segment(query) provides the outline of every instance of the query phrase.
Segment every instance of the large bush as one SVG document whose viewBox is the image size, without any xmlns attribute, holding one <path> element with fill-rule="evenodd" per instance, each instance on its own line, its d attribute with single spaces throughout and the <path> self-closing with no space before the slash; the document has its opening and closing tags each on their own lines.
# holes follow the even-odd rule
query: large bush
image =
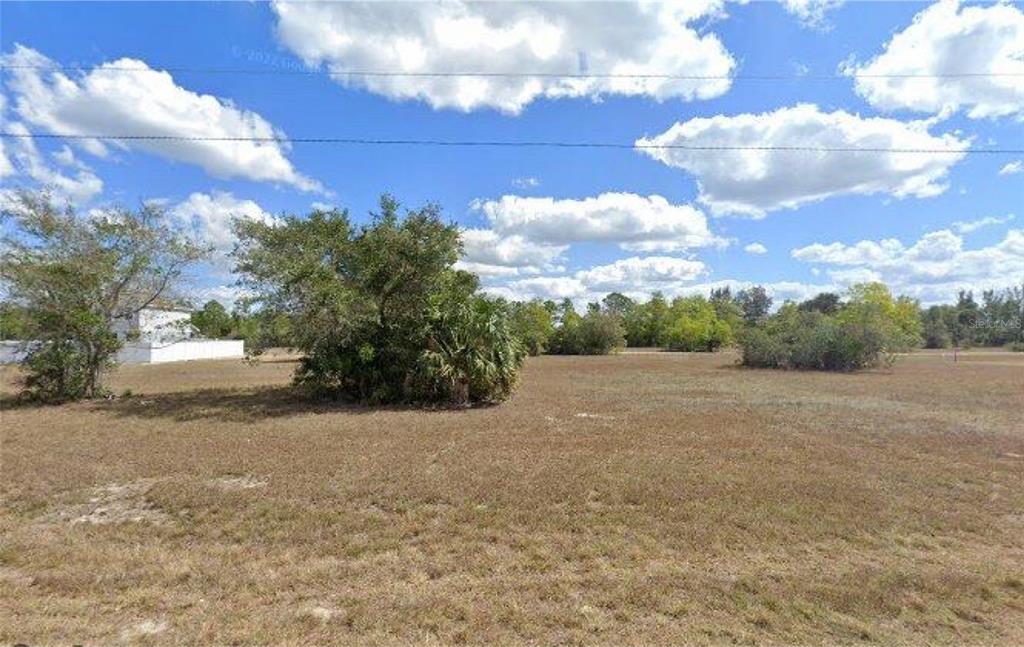
<svg viewBox="0 0 1024 647">
<path fill-rule="evenodd" d="M 838 371 L 850 371 L 892 363 L 896 353 L 908 350 L 920 343 L 921 325 L 917 315 L 917 303 L 907 299 L 893 299 L 887 288 L 878 283 L 854 286 L 847 302 L 834 315 L 786 304 L 774 315 L 765 320 L 762 325 L 747 330 L 740 336 L 741 362 L 747 366 L 767 368 L 783 368 Z"/>
<path fill-rule="evenodd" d="M 603 355 L 608 354 L 625 346 L 625 333 L 620 316 L 602 311 L 598 308 L 592 308 L 583 316 L 578 315 L 572 308 L 571 303 L 563 303 L 560 324 L 552 336 L 549 351 L 554 354 L 591 355 Z"/>
<path fill-rule="evenodd" d="M 552 304 L 546 304 L 537 299 L 526 302 L 517 302 L 512 305 L 512 326 L 515 334 L 531 356 L 538 356 L 547 350 L 550 338 L 554 331 Z"/>
<path fill-rule="evenodd" d="M 733 342 L 733 332 L 728 322 L 720 318 L 713 303 L 701 296 L 676 299 L 671 306 L 671 311 L 674 321 L 669 329 L 667 337 L 667 347 L 671 350 L 693 352 L 712 352 Z"/>
<path fill-rule="evenodd" d="M 287 217 L 277 226 L 251 221 L 237 221 L 239 269 L 247 286 L 257 294 L 255 305 L 289 317 L 293 344 L 305 354 L 295 375 L 296 382 L 318 395 L 340 397 L 368 403 L 419 402 L 469 403 L 498 401 L 510 395 L 526 352 L 512 330 L 509 308 L 479 296 L 476 276 L 453 269 L 461 250 L 458 226 L 441 222 L 439 210 L 432 205 L 399 217 L 399 203 L 386 195 L 370 224 L 355 229 L 345 211 L 316 211 L 307 218 Z"/>
</svg>

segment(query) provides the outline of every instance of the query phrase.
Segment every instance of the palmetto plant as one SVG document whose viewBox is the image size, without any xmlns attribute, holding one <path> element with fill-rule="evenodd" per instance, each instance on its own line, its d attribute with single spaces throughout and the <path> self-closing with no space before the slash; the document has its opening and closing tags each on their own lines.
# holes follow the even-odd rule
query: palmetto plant
<svg viewBox="0 0 1024 647">
<path fill-rule="evenodd" d="M 527 352 L 512 329 L 510 317 L 504 304 L 481 297 L 475 298 L 438 310 L 433 318 L 427 349 L 423 352 L 421 366 L 423 380 L 433 385 L 433 391 L 457 406 L 476 401 L 492 402 L 502 400 L 510 394 L 516 383 L 519 370 Z"/>
</svg>

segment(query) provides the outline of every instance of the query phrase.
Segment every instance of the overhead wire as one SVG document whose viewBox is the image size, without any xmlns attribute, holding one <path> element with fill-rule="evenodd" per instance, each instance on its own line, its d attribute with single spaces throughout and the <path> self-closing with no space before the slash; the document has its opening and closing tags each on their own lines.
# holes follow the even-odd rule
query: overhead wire
<svg viewBox="0 0 1024 647">
<path fill-rule="evenodd" d="M 513 140 L 459 140 L 351 137 L 203 136 L 96 133 L 92 134 L 74 133 L 31 133 L 2 131 L 0 138 L 90 140 L 212 142 L 239 142 L 293 144 L 329 144 L 371 146 L 489 147 L 510 148 L 624 149 L 653 150 L 730 151 L 769 151 L 825 153 L 889 153 L 958 155 L 963 154 L 1024 154 L 1024 148 L 956 148 L 821 146 L 799 145 L 743 145 L 634 143 L 605 141 Z"/>
</svg>

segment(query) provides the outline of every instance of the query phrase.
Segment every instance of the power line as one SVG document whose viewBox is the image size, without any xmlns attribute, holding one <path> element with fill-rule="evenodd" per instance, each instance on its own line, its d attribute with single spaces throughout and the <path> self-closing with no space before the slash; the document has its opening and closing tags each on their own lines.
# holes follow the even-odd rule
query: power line
<svg viewBox="0 0 1024 647">
<path fill-rule="evenodd" d="M 403 139 L 335 137 L 272 137 L 151 135 L 69 134 L 0 132 L 0 137 L 27 139 L 64 139 L 77 140 L 94 139 L 132 141 L 234 142 L 270 143 L 287 144 L 291 143 L 357 145 L 457 147 L 555 148 L 584 149 L 635 149 L 711 151 L 771 151 L 828 153 L 835 152 L 868 153 L 947 154 L 1024 154 L 1024 149 L 977 149 L 876 147 L 780 145 L 732 145 L 644 144 L 617 142 L 583 141 L 538 141 Z"/>
<path fill-rule="evenodd" d="M 215 74 L 355 77 L 408 78 L 536 78 L 582 80 L 591 79 L 686 80 L 702 81 L 725 80 L 777 81 L 822 80 L 848 80 L 852 78 L 926 79 L 983 78 L 1024 78 L 1024 72 L 965 72 L 905 74 L 860 73 L 855 75 L 837 74 L 758 74 L 714 75 L 655 73 L 601 73 L 581 72 L 577 73 L 500 71 L 494 72 L 472 71 L 431 72 L 376 70 L 324 70 L 301 67 L 253 68 L 216 68 L 175 66 L 156 68 L 145 68 L 95 65 L 91 70 L 131 73 L 200 73 Z M 48 65 L 0 64 L 0 69 L 45 71 L 52 70 L 86 72 L 86 68 L 79 65 Z"/>
</svg>

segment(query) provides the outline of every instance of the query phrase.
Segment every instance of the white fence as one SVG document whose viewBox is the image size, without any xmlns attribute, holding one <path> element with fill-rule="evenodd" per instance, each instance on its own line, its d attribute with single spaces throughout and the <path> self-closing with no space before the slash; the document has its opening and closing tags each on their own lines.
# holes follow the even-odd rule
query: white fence
<svg viewBox="0 0 1024 647">
<path fill-rule="evenodd" d="M 220 340 L 200 339 L 198 340 L 186 340 L 170 343 L 142 342 L 126 342 L 118 354 L 117 361 L 126 364 L 145 364 L 210 359 L 227 359 L 244 357 L 244 342 L 240 340 Z M 17 363 L 24 356 L 24 347 L 21 341 L 0 341 L 0 364 L 8 364 Z"/>
</svg>

